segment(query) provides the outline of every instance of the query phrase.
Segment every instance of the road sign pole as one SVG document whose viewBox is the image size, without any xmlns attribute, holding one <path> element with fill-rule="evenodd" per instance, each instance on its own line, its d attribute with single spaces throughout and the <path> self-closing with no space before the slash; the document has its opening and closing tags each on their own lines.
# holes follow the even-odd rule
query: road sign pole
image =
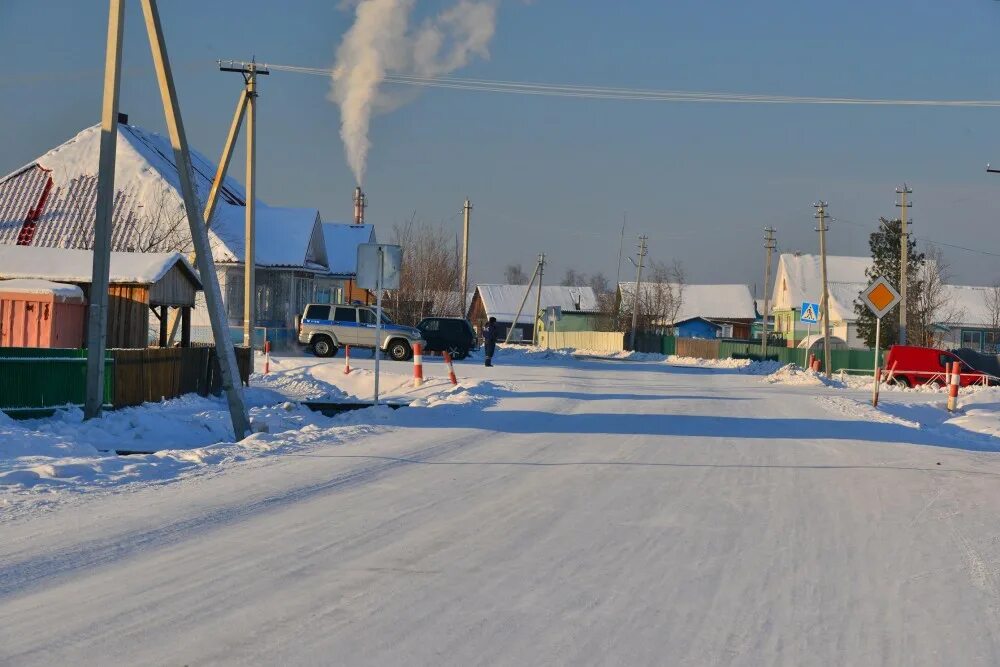
<svg viewBox="0 0 1000 667">
<path fill-rule="evenodd" d="M 374 389 L 374 405 L 378 407 L 379 401 L 379 373 L 381 349 L 381 328 L 384 266 L 384 250 L 380 245 L 377 250 L 378 254 L 378 273 L 376 281 L 376 313 L 377 317 L 375 335 Z"/>
<path fill-rule="evenodd" d="M 806 327 L 807 329 L 806 344 L 803 354 L 803 368 L 806 368 L 808 357 L 809 350 L 811 346 L 811 323 L 807 323 Z M 794 339 L 794 331 L 793 333 L 793 341 Z"/>
<path fill-rule="evenodd" d="M 874 364 L 873 368 L 877 369 L 879 367 L 880 343 L 881 317 L 878 317 L 876 327 L 875 345 L 874 356 Z"/>
</svg>

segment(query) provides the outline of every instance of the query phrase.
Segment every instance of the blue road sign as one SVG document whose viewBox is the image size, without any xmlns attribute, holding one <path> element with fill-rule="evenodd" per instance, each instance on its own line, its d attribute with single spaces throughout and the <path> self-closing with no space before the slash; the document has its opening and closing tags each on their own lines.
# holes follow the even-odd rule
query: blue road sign
<svg viewBox="0 0 1000 667">
<path fill-rule="evenodd" d="M 801 308 L 800 319 L 803 323 L 814 324 L 818 323 L 819 315 L 819 304 L 807 302 L 803 302 Z"/>
</svg>

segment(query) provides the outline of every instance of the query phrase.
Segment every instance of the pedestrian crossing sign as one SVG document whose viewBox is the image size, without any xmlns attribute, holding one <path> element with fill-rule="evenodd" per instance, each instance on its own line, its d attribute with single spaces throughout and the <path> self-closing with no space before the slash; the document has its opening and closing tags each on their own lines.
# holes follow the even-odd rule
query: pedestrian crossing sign
<svg viewBox="0 0 1000 667">
<path fill-rule="evenodd" d="M 819 315 L 819 303 L 803 302 L 801 309 L 800 319 L 803 323 L 812 324 L 818 323 Z"/>
</svg>

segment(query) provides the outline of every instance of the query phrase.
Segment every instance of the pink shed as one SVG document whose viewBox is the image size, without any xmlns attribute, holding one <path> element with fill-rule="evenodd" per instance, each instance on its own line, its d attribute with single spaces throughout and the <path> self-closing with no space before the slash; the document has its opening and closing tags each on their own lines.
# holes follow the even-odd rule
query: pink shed
<svg viewBox="0 0 1000 667">
<path fill-rule="evenodd" d="M 82 290 L 79 286 L 35 279 L 0 280 L 0 347 L 79 348 L 83 346 L 86 314 L 86 301 Z"/>
</svg>

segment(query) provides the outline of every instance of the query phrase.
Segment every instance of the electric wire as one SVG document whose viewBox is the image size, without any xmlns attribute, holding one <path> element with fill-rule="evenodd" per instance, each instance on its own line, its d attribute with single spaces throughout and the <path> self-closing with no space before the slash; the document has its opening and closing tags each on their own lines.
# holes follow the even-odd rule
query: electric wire
<svg viewBox="0 0 1000 667">
<path fill-rule="evenodd" d="M 877 106 L 957 107 L 962 108 L 1000 108 L 1000 100 L 890 99 L 847 97 L 798 96 L 749 93 L 668 90 L 512 81 L 486 79 L 386 74 L 382 80 L 390 84 L 496 93 L 594 99 L 705 103 L 832 105 Z M 335 69 L 268 63 L 267 67 L 273 70 L 328 77 L 335 76 Z"/>
</svg>

